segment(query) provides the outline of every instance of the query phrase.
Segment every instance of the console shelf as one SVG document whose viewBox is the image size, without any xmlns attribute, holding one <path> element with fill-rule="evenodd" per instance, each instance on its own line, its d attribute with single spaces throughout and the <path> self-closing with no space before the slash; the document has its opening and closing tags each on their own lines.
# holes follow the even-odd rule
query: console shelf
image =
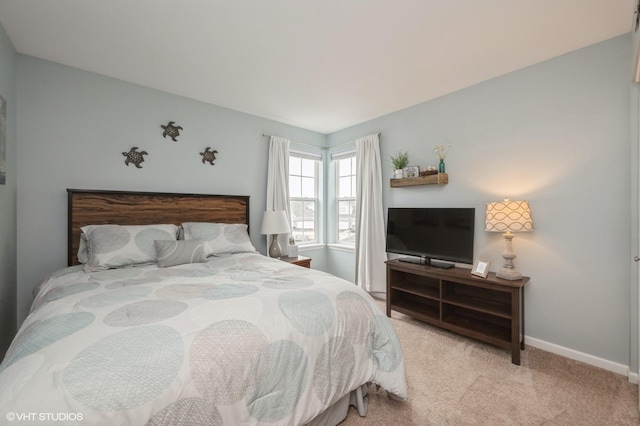
<svg viewBox="0 0 640 426">
<path fill-rule="evenodd" d="M 513 364 L 520 365 L 520 350 L 524 348 L 524 286 L 529 280 L 528 276 L 516 281 L 511 281 L 498 278 L 492 273 L 485 279 L 471 275 L 470 270 L 461 268 L 442 269 L 431 266 L 401 262 L 398 259 L 387 261 L 387 300 L 386 304 L 387 316 L 391 317 L 391 310 L 396 311 L 433 325 L 500 347 L 510 349 Z"/>
</svg>

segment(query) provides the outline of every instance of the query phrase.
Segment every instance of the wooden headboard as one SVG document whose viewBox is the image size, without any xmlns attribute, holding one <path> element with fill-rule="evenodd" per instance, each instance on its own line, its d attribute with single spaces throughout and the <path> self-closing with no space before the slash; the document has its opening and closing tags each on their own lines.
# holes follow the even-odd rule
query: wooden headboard
<svg viewBox="0 0 640 426">
<path fill-rule="evenodd" d="M 88 225 L 116 224 L 123 225 L 173 224 L 178 225 L 184 222 L 202 222 L 241 223 L 249 225 L 249 196 L 193 194 L 92 190 L 68 189 L 68 266 L 78 264 L 77 255 L 82 227 Z"/>
</svg>

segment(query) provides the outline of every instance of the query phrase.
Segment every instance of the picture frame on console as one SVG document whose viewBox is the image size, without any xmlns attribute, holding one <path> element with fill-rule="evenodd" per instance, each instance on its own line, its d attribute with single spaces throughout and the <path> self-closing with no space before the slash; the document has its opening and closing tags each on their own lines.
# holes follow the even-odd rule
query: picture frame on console
<svg viewBox="0 0 640 426">
<path fill-rule="evenodd" d="M 478 276 L 482 278 L 487 278 L 489 271 L 489 267 L 492 261 L 476 258 L 473 265 L 471 272 L 472 275 Z"/>
</svg>

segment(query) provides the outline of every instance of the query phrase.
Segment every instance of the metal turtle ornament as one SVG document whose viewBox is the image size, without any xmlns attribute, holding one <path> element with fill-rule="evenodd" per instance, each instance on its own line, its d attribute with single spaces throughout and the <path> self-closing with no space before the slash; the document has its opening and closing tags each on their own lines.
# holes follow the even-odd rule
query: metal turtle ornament
<svg viewBox="0 0 640 426">
<path fill-rule="evenodd" d="M 219 152 L 216 150 L 211 151 L 209 146 L 207 147 L 204 152 L 200 152 L 200 155 L 203 155 L 202 162 L 204 165 L 206 161 L 210 163 L 210 165 L 216 165 L 212 162 L 217 159 L 216 158 L 216 154 Z"/>
<path fill-rule="evenodd" d="M 137 151 L 138 147 L 132 147 L 129 152 L 122 152 L 122 155 L 126 156 L 125 163 L 128 166 L 131 162 L 138 168 L 142 168 L 141 163 L 145 161 L 143 156 L 149 154 L 145 151 Z"/>
<path fill-rule="evenodd" d="M 177 138 L 180 134 L 179 131 L 184 129 L 180 126 L 174 126 L 175 122 L 173 121 L 169 121 L 167 125 L 161 125 L 161 128 L 164 129 L 163 136 L 165 139 L 168 135 L 173 141 L 177 141 L 176 137 Z"/>
</svg>

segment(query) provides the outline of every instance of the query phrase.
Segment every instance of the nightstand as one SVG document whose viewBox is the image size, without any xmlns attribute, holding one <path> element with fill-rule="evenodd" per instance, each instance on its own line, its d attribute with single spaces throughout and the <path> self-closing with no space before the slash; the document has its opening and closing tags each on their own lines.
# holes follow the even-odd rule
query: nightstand
<svg viewBox="0 0 640 426">
<path fill-rule="evenodd" d="M 298 265 L 303 267 L 310 268 L 311 258 L 303 256 L 292 257 L 288 257 L 284 256 L 279 258 L 279 260 Z"/>
</svg>

